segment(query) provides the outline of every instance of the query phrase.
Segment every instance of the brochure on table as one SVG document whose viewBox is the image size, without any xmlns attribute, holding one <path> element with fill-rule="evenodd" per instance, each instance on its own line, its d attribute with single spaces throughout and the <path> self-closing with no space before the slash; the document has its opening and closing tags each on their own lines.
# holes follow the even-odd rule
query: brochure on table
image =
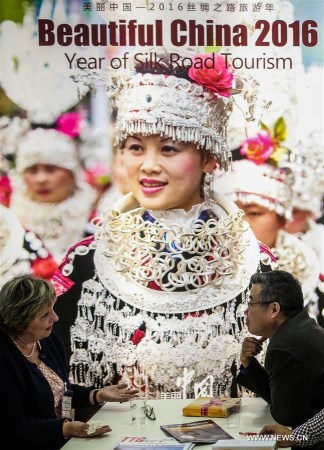
<svg viewBox="0 0 324 450">
<path fill-rule="evenodd" d="M 205 420 L 186 423 L 163 425 L 161 427 L 162 430 L 181 442 L 206 443 L 214 443 L 221 439 L 234 439 L 218 425 L 214 421 L 209 419 L 210 420 Z"/>
<path fill-rule="evenodd" d="M 151 439 L 144 437 L 140 437 L 132 436 L 123 438 L 112 450 L 143 450 L 147 449 L 170 450 L 191 450 L 195 445 L 191 443 L 181 443 L 176 440 L 172 438 L 163 438 Z"/>
</svg>

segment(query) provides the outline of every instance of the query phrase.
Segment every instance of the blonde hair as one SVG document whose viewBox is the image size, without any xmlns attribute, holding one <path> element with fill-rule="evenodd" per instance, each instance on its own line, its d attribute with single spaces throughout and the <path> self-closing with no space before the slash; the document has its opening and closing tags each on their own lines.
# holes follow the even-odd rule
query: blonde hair
<svg viewBox="0 0 324 450">
<path fill-rule="evenodd" d="M 52 306 L 56 298 L 54 286 L 50 283 L 40 278 L 30 275 L 21 275 L 13 278 L 4 284 L 0 292 L 0 328 L 13 338 L 17 338 L 22 331 L 25 330 L 38 314 Z"/>
</svg>

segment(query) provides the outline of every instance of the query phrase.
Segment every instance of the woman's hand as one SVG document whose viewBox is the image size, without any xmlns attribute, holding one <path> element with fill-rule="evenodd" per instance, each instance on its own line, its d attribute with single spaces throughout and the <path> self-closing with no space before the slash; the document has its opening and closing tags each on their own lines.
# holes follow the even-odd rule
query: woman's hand
<svg viewBox="0 0 324 450">
<path fill-rule="evenodd" d="M 121 383 L 117 385 L 108 386 L 99 390 L 97 393 L 97 401 L 101 403 L 102 402 L 126 402 L 132 398 L 137 397 L 139 390 L 135 388 L 128 388 L 128 385 L 125 383 Z"/>
<path fill-rule="evenodd" d="M 72 436 L 85 438 L 86 437 L 92 437 L 100 435 L 108 432 L 112 429 L 107 425 L 101 427 L 96 429 L 93 433 L 89 434 L 88 435 L 87 431 L 89 427 L 89 424 L 83 422 L 77 421 L 73 421 L 71 422 L 67 421 L 63 423 L 63 434 L 65 438 L 68 438 Z"/>
</svg>

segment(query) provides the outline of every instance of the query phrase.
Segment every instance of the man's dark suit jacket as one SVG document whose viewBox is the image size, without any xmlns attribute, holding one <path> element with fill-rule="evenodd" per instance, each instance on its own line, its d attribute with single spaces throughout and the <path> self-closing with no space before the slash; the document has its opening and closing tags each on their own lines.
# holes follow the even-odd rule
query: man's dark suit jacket
<svg viewBox="0 0 324 450">
<path fill-rule="evenodd" d="M 254 392 L 270 404 L 272 417 L 280 424 L 293 427 L 300 425 L 312 417 L 324 407 L 324 329 L 317 325 L 315 321 L 308 316 L 307 311 L 303 311 L 285 321 L 271 339 L 267 348 L 264 368 L 254 357 L 246 369 L 239 373 L 237 379 L 238 383 Z"/>
</svg>

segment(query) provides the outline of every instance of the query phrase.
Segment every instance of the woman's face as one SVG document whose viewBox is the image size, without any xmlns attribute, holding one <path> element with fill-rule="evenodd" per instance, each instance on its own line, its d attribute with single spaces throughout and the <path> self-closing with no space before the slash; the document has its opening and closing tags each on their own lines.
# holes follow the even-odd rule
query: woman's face
<svg viewBox="0 0 324 450">
<path fill-rule="evenodd" d="M 53 306 L 54 308 L 54 302 L 52 305 L 39 313 L 36 316 L 26 329 L 21 333 L 19 337 L 22 341 L 27 342 L 35 342 L 44 338 L 48 337 L 51 333 L 53 325 L 58 319 L 58 317 L 54 311 Z"/>
<path fill-rule="evenodd" d="M 72 172 L 66 169 L 54 165 L 36 164 L 26 169 L 23 173 L 23 178 L 27 186 L 27 189 L 30 196 L 34 201 L 50 203 L 59 203 L 65 200 L 73 193 L 74 187 L 74 178 Z"/>
<path fill-rule="evenodd" d="M 271 211 L 264 207 L 253 203 L 245 205 L 238 201 L 236 203 L 240 209 L 244 210 L 245 214 L 244 219 L 250 224 L 251 228 L 255 235 L 258 240 L 265 244 L 270 248 L 275 246 L 276 241 L 279 230 L 283 228 L 284 225 L 282 220 L 275 211 Z"/>
<path fill-rule="evenodd" d="M 210 171 L 215 165 L 214 159 L 207 162 L 207 154 L 203 157 L 197 146 L 191 143 L 184 143 L 156 135 L 149 136 L 137 135 L 127 138 L 124 153 L 124 165 L 130 190 L 143 208 L 153 210 L 161 210 L 179 208 L 189 211 L 192 206 L 201 202 L 200 193 L 200 184 L 204 171 Z"/>
</svg>

